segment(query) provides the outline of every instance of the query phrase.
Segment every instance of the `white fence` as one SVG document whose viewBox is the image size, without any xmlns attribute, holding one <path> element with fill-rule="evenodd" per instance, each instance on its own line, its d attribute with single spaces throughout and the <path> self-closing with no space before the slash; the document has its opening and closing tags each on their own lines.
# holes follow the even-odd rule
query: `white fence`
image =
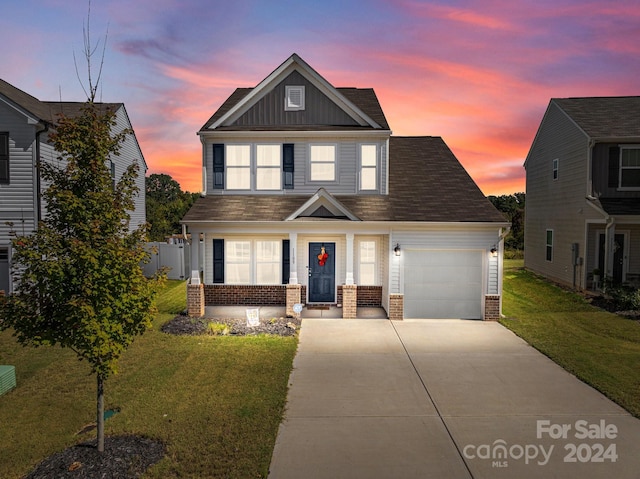
<svg viewBox="0 0 640 479">
<path fill-rule="evenodd" d="M 156 242 L 151 242 L 146 244 L 146 248 L 151 254 L 150 262 L 144 265 L 143 269 L 145 276 L 153 276 L 161 267 L 167 267 L 167 275 L 168 279 L 182 280 L 188 278 L 190 273 L 190 253 L 191 245 L 187 243 L 172 244 Z"/>
</svg>

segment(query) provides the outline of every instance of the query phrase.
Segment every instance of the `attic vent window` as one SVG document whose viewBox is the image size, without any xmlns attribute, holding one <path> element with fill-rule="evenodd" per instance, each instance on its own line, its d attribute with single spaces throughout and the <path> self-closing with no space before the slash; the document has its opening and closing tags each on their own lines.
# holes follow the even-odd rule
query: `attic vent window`
<svg viewBox="0 0 640 479">
<path fill-rule="evenodd" d="M 285 99 L 285 111 L 299 111 L 305 109 L 305 86 L 286 86 L 285 91 L 286 96 Z"/>
</svg>

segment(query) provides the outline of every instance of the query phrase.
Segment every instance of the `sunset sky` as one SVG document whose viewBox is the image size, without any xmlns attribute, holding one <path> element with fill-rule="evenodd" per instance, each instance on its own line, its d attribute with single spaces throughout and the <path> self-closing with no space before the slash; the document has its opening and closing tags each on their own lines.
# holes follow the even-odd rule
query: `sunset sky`
<svg viewBox="0 0 640 479">
<path fill-rule="evenodd" d="M 253 1 L 229 0 L 91 0 L 90 32 L 93 42 L 101 41 L 109 29 L 99 98 L 106 102 L 124 102 L 151 173 L 167 173 L 187 191 L 201 190 L 201 145 L 196 132 L 236 87 L 254 87 L 295 51 L 335 87 L 370 87 L 375 89 L 394 135 L 429 135 L 442 137 L 486 195 L 524 191 L 524 171 L 522 164 L 551 97 L 640 95 L 640 2 L 636 0 L 453 0 L 425 1 L 391 0 Z M 87 20 L 88 0 L 3 0 L 0 21 L 0 42 L 3 46 L 1 78 L 41 100 L 84 101 L 85 97 L 74 66 L 74 51 L 82 81 L 87 78 L 83 54 L 83 25 Z M 100 52 L 93 59 L 99 64 Z"/>
</svg>

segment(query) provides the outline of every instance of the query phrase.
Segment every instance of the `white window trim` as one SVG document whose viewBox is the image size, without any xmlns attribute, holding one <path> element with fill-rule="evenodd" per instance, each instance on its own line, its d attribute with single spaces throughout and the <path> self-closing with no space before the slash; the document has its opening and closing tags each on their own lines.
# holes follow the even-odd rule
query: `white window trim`
<svg viewBox="0 0 640 479">
<path fill-rule="evenodd" d="M 545 261 L 549 262 L 553 262 L 554 254 L 554 245 L 555 239 L 554 230 L 552 229 L 546 229 L 545 234 Z M 551 259 L 547 259 L 547 250 L 550 246 L 551 250 Z M 548 243 L 548 233 L 551 232 L 551 244 Z"/>
<path fill-rule="evenodd" d="M 358 146 L 358 188 L 359 192 L 368 193 L 376 193 L 380 191 L 380 180 L 379 176 L 380 164 L 380 146 L 376 143 L 360 143 Z M 369 169 L 373 169 L 375 172 L 375 188 L 371 189 L 362 189 L 362 172 L 364 168 Z M 375 147 L 375 166 L 363 166 L 362 161 L 362 150 L 364 146 L 371 146 Z"/>
<path fill-rule="evenodd" d="M 252 144 L 252 171 L 255 171 L 255 179 L 251 187 L 256 191 L 279 191 L 283 190 L 283 181 L 282 177 L 283 165 L 282 166 L 283 161 L 282 157 L 283 153 L 283 143 L 276 143 L 260 142 Z M 263 166 L 258 166 L 258 157 L 257 152 L 259 146 L 277 146 L 279 150 L 278 157 L 279 161 L 277 165 Z M 277 188 L 258 188 L 258 174 L 260 169 L 277 169 L 278 171 L 279 183 Z"/>
<path fill-rule="evenodd" d="M 309 143 L 307 147 L 308 154 L 307 167 L 307 182 L 316 184 L 320 183 L 329 184 L 338 184 L 338 143 Z M 324 163 L 329 164 L 329 162 L 312 161 L 312 148 L 315 146 L 332 146 L 334 149 L 334 159 L 333 163 L 334 169 L 334 180 L 316 180 L 312 179 L 312 163 Z"/>
<path fill-rule="evenodd" d="M 301 85 L 285 85 L 285 103 L 284 107 L 285 111 L 301 111 L 305 110 L 306 98 L 305 86 Z M 293 102 L 291 99 L 293 92 L 299 92 L 299 102 Z"/>
<path fill-rule="evenodd" d="M 627 170 L 636 169 L 640 169 L 640 167 L 623 167 L 623 158 L 622 158 L 624 150 L 640 150 L 640 144 L 631 144 L 627 145 L 620 145 L 619 168 L 618 186 L 617 191 L 640 191 L 640 186 L 622 186 L 622 175 L 623 169 Z"/>
<path fill-rule="evenodd" d="M 225 190 L 236 192 L 240 191 L 245 192 L 274 192 L 283 190 L 282 171 L 282 143 L 278 142 L 236 142 L 232 143 L 225 143 L 225 163 L 224 167 L 225 183 Z M 257 157 L 258 146 L 279 146 L 279 162 L 277 166 L 258 166 Z M 228 146 L 249 146 L 249 166 L 228 166 Z M 279 187 L 271 189 L 258 189 L 257 185 L 258 181 L 258 169 L 277 169 L 279 173 Z M 229 169 L 249 169 L 249 189 L 229 188 L 228 173 Z"/>
<path fill-rule="evenodd" d="M 380 286 L 380 274 L 379 270 L 380 252 L 380 243 L 379 238 L 373 237 L 360 237 L 355 240 L 356 248 L 355 246 L 357 274 L 356 284 L 366 286 Z M 363 284 L 361 278 L 361 267 L 363 263 L 361 256 L 361 244 L 365 242 L 374 242 L 374 247 L 375 257 L 373 262 L 374 268 L 374 280 L 372 284 Z M 364 263 L 368 265 L 372 263 Z"/>
<path fill-rule="evenodd" d="M 252 176 L 252 157 L 254 156 L 252 152 L 253 146 L 251 143 L 225 143 L 224 170 L 224 184 L 225 190 L 232 191 L 251 191 L 253 183 Z M 233 147 L 236 146 L 249 146 L 249 166 L 229 166 L 228 161 L 229 156 L 228 151 L 229 147 Z M 238 170 L 243 169 L 247 169 L 249 173 L 249 188 L 229 188 L 229 179 L 228 174 L 230 169 L 234 169 Z"/>
</svg>

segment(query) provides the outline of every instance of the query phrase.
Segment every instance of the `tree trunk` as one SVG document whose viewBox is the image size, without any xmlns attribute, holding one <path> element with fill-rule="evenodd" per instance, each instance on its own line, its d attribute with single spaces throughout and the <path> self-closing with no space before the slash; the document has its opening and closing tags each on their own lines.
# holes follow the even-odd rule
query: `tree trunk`
<svg viewBox="0 0 640 479">
<path fill-rule="evenodd" d="M 101 453 L 104 452 L 104 381 L 101 375 L 97 373 L 97 451 Z"/>
</svg>

